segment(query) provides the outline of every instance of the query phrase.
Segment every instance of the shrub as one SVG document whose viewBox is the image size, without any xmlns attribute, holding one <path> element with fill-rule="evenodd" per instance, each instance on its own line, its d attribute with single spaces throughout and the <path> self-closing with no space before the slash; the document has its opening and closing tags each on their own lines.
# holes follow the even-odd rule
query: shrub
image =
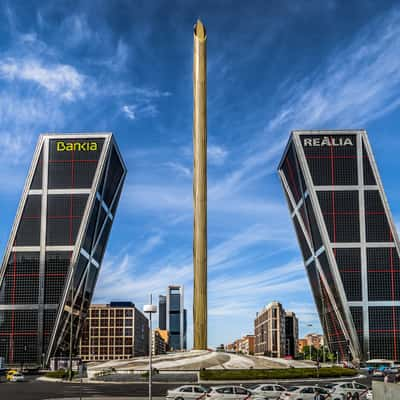
<svg viewBox="0 0 400 400">
<path fill-rule="evenodd" d="M 324 378 L 332 377 L 353 376 L 357 375 L 357 371 L 355 370 L 338 367 L 334 367 L 330 368 L 320 368 L 317 373 L 317 368 L 297 368 L 275 369 L 257 369 L 235 370 L 212 370 L 200 371 L 200 378 L 204 380 L 230 380 L 232 381 L 239 380 L 290 379 L 315 378 L 318 376 Z"/>
<path fill-rule="evenodd" d="M 60 369 L 61 370 L 51 371 L 46 373 L 45 376 L 45 377 L 58 379 L 65 379 L 69 377 L 69 372 L 68 370 Z M 77 375 L 77 371 L 73 371 L 73 376 Z"/>
</svg>

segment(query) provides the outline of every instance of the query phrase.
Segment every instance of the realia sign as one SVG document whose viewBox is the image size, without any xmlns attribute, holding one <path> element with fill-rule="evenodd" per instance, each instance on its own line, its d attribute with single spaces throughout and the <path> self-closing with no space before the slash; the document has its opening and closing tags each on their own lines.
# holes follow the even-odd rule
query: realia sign
<svg viewBox="0 0 400 400">
<path fill-rule="evenodd" d="M 352 138 L 348 137 L 333 137 L 323 136 L 325 137 L 305 138 L 304 137 L 303 143 L 304 147 L 317 147 L 330 146 L 334 147 L 343 146 L 354 146 L 354 144 Z"/>
</svg>

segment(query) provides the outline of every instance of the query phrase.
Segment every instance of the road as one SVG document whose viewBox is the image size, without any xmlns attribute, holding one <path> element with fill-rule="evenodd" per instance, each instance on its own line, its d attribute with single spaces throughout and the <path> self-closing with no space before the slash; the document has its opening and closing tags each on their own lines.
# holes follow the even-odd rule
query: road
<svg viewBox="0 0 400 400">
<path fill-rule="evenodd" d="M 79 383 L 64 383 L 42 382 L 31 379 L 26 382 L 20 383 L 0 382 L 0 399 L 11 400 L 40 400 L 62 398 L 79 398 L 81 391 L 84 398 L 97 397 L 146 397 L 148 394 L 148 385 L 145 383 L 84 383 L 81 388 Z M 158 383 L 153 385 L 153 397 L 165 396 L 168 389 L 179 386 L 180 384 Z M 371 378 L 361 378 L 356 381 L 371 386 Z M 321 386 L 328 381 L 308 381 L 302 384 L 317 384 Z M 291 381 L 290 383 L 286 381 L 280 383 L 285 386 L 300 384 L 300 382 Z M 245 384 L 242 386 L 251 386 L 251 384 Z M 219 385 L 225 384 L 221 381 Z"/>
</svg>

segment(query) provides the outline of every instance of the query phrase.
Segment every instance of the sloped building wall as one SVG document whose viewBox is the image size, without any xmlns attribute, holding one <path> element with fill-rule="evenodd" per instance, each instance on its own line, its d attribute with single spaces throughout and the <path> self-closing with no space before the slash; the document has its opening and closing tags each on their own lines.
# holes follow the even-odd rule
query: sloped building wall
<svg viewBox="0 0 400 400">
<path fill-rule="evenodd" d="M 39 139 L 12 230 L 0 272 L 0 352 L 5 355 L 7 364 L 23 363 L 40 364 L 47 362 L 50 356 L 65 352 L 69 333 L 68 325 L 70 320 L 72 297 L 73 301 L 74 346 L 76 347 L 81 325 L 89 305 L 126 172 L 124 164 L 111 134 L 79 135 L 42 135 Z"/>
<path fill-rule="evenodd" d="M 279 167 L 279 173 L 301 250 L 325 336 L 331 350 L 339 355 L 339 359 L 367 359 L 376 358 L 399 359 L 400 333 L 400 306 L 399 241 L 365 130 L 355 131 L 293 131 Z"/>
</svg>

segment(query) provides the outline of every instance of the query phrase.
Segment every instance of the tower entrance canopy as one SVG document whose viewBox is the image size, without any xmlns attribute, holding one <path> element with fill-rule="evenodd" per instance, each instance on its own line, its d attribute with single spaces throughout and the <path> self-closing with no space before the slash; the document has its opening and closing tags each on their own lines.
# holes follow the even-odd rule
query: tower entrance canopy
<svg viewBox="0 0 400 400">
<path fill-rule="evenodd" d="M 6 364 L 41 364 L 48 361 L 50 356 L 66 354 L 69 350 L 71 311 L 73 315 L 73 345 L 76 349 L 84 318 L 88 310 L 126 173 L 125 167 L 112 134 L 48 134 L 40 136 L 26 182 L 0 271 L 0 354 L 6 357 Z"/>
<path fill-rule="evenodd" d="M 399 241 L 367 135 L 364 130 L 346 131 L 293 131 L 278 169 L 284 191 L 286 197 L 325 336 L 331 351 L 337 353 L 342 360 L 350 358 L 364 360 L 372 358 L 400 360 L 400 278 Z"/>
</svg>

